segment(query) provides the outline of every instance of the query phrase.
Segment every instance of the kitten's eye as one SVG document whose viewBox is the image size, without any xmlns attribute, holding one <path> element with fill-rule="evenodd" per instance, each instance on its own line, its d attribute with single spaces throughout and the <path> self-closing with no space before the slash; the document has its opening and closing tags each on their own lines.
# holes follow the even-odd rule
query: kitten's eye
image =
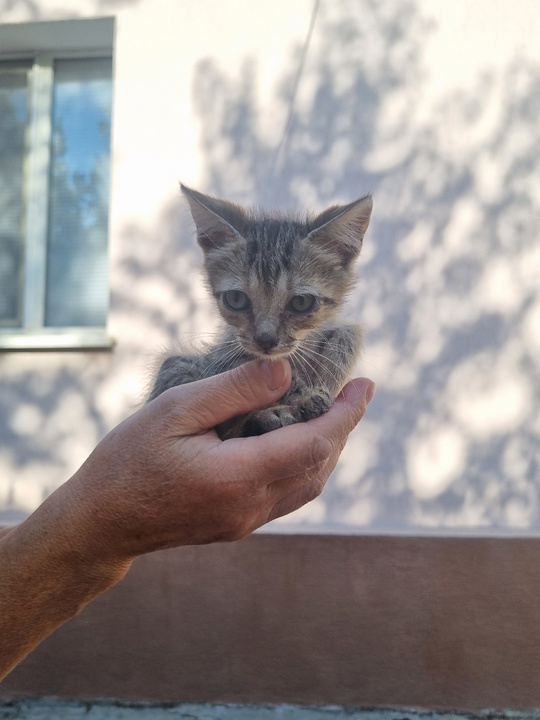
<svg viewBox="0 0 540 720">
<path fill-rule="evenodd" d="M 294 313 L 301 314 L 305 314 L 311 311 L 316 307 L 317 301 L 316 297 L 312 295 L 297 295 L 292 297 L 288 304 L 288 309 Z"/>
<path fill-rule="evenodd" d="M 249 309 L 250 303 L 248 296 L 244 292 L 236 290 L 225 291 L 223 295 L 223 301 L 227 308 L 236 312 L 240 312 Z"/>
</svg>

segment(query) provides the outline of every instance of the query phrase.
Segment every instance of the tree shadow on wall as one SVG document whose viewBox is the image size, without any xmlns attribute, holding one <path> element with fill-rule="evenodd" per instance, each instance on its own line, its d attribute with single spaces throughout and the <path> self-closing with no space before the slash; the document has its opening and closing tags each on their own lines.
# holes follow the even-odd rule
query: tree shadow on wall
<svg viewBox="0 0 540 720">
<path fill-rule="evenodd" d="M 165 349 L 171 340 L 183 341 L 197 339 L 201 334 L 196 328 L 197 323 L 210 326 L 204 314 L 204 301 L 197 303 L 200 262 L 198 249 L 179 199 L 163 210 L 158 223 L 145 230 L 139 226 L 127 226 L 122 231 L 118 246 L 123 255 L 115 262 L 115 276 L 111 291 L 111 322 L 109 332 L 118 343 L 111 351 L 0 353 L 0 523 L 22 519 L 77 469 L 107 432 L 143 402 L 145 394 L 143 377 L 150 378 L 152 366 L 160 349 Z"/>
<path fill-rule="evenodd" d="M 301 107 L 295 107 L 295 69 L 282 78 L 270 105 L 280 118 L 289 117 L 287 137 L 278 141 L 263 130 L 265 109 L 258 104 L 256 61 L 246 59 L 240 77 L 229 78 L 211 58 L 199 64 L 194 80 L 194 103 L 200 118 L 202 148 L 207 162 L 205 191 L 252 204 L 314 209 L 373 190 L 375 201 L 374 217 L 360 264 L 360 282 L 348 311 L 366 327 L 366 348 L 362 373 L 373 371 L 379 382 L 377 398 L 318 505 L 318 518 L 331 523 L 397 528 L 413 526 L 532 526 L 540 521 L 540 507 L 533 482 L 538 473 L 540 375 L 534 349 L 538 350 L 540 310 L 535 218 L 539 218 L 538 193 L 540 130 L 540 67 L 522 58 L 499 72 L 479 76 L 472 87 L 441 97 L 423 120 L 414 114 L 426 74 L 421 51 L 433 27 L 413 3 L 322 2 L 300 83 Z M 307 49 L 295 48 L 288 67 L 297 68 Z M 486 130 L 487 111 L 495 105 L 497 120 Z"/>
<path fill-rule="evenodd" d="M 33 0 L 3 0 L 0 4 L 0 18 L 15 9 L 21 10 L 21 5 L 22 5 L 27 14 L 34 20 L 40 19 L 40 12 L 37 3 Z"/>
<path fill-rule="evenodd" d="M 150 383 L 153 371 L 163 355 L 178 346 L 186 346 L 212 340 L 217 330 L 216 318 L 202 280 L 202 255 L 198 246 L 189 213 L 178 191 L 178 197 L 164 208 L 157 224 L 146 230 L 136 224 L 124 227 L 119 245 L 124 255 L 116 260 L 115 280 L 111 295 L 111 313 L 120 334 L 116 352 L 119 369 L 137 357 Z M 139 401 L 143 401 L 150 387 L 144 386 L 140 392 Z"/>
</svg>

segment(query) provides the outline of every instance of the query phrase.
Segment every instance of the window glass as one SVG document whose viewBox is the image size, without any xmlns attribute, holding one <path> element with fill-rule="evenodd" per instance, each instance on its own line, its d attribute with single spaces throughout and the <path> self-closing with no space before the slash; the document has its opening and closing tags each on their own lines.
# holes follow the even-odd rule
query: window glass
<svg viewBox="0 0 540 720">
<path fill-rule="evenodd" d="M 45 325 L 58 327 L 79 326 L 102 326 L 106 324 L 108 304 L 107 242 L 110 163 L 110 131 L 112 88 L 112 74 L 111 59 L 58 60 L 54 65 L 52 135 L 45 310 Z"/>
<path fill-rule="evenodd" d="M 0 289 L 0 326 L 5 327 L 21 325 L 21 307 L 23 262 L 24 182 L 24 164 L 27 140 L 28 124 L 28 79 L 29 65 L 10 63 L 1 63 L 0 68 Z"/>
</svg>

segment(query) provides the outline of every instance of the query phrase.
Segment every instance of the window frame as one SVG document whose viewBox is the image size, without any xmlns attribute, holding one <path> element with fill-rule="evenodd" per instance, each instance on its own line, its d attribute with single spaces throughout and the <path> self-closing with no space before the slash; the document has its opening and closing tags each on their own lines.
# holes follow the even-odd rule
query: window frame
<svg viewBox="0 0 540 720">
<path fill-rule="evenodd" d="M 49 188 L 51 165 L 52 120 L 54 80 L 54 65 L 56 61 L 83 58 L 110 58 L 113 63 L 113 83 L 114 79 L 114 58 L 112 42 L 98 43 L 96 47 L 88 48 L 59 47 L 33 51 L 22 48 L 15 52 L 0 53 L 0 61 L 16 61 L 32 63 L 29 75 L 29 90 L 31 112 L 28 133 L 28 143 L 25 154 L 24 211 L 24 265 L 22 273 L 21 302 L 21 326 L 0 327 L 0 350 L 110 349 L 114 342 L 107 332 L 107 326 L 57 327 L 44 325 L 47 260 L 48 219 L 49 211 Z M 101 21 L 82 20 L 51 23 L 31 23 L 32 29 L 31 35 L 35 35 L 35 26 L 60 26 L 62 39 L 66 37 L 67 26 L 76 27 L 76 35 L 90 23 L 105 22 Z M 112 18 L 107 27 L 112 40 L 111 28 L 113 24 Z M 55 29 L 50 44 L 54 43 Z M 5 29 L 0 24 L 0 33 Z M 110 155 L 112 160 L 112 142 Z M 24 32 L 24 25 L 19 29 Z"/>
</svg>

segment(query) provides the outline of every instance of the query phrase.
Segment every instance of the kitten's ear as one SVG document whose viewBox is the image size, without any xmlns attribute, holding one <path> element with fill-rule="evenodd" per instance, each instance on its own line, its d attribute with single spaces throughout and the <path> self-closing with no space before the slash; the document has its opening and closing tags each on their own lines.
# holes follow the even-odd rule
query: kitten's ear
<svg viewBox="0 0 540 720">
<path fill-rule="evenodd" d="M 246 216 L 242 208 L 233 204 L 201 193 L 181 184 L 181 189 L 189 204 L 192 216 L 197 229 L 197 240 L 204 252 L 221 247 L 238 238 L 246 221 Z"/>
<path fill-rule="evenodd" d="M 338 254 L 345 266 L 360 253 L 364 236 L 369 224 L 373 203 L 371 195 L 367 195 L 347 205 L 334 206 L 324 211 L 309 224 L 313 228 L 307 237 L 328 251 Z"/>
</svg>

